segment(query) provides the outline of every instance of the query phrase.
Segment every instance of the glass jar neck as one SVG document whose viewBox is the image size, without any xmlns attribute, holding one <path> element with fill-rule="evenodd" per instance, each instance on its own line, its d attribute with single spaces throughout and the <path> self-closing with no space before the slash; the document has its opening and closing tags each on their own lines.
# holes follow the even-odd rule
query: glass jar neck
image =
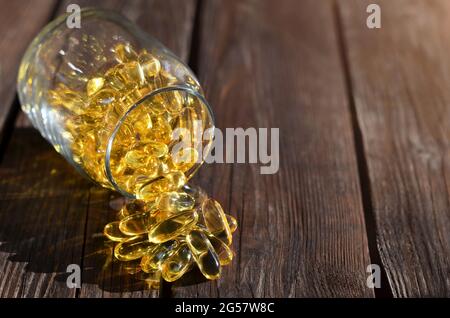
<svg viewBox="0 0 450 318">
<path fill-rule="evenodd" d="M 214 124 L 214 118 L 210 106 L 203 95 L 191 87 L 186 85 L 173 85 L 154 90 L 143 97 L 127 109 L 127 110 L 118 121 L 107 142 L 105 154 L 104 167 L 107 179 L 115 190 L 126 197 L 134 199 L 136 198 L 136 194 L 127 191 L 121 187 L 113 176 L 111 164 L 111 152 L 118 133 L 129 117 L 134 110 L 139 107 L 147 107 L 148 104 L 144 103 L 156 97 L 157 95 L 176 91 L 182 92 L 199 100 L 206 108 L 213 124 Z"/>
</svg>

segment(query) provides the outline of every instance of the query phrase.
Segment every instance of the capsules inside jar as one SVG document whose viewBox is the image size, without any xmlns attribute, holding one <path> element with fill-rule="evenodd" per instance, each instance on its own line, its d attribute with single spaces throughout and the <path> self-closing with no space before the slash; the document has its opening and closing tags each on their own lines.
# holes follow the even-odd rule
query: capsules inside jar
<svg viewBox="0 0 450 318">
<path fill-rule="evenodd" d="M 49 90 L 49 100 L 52 106 L 65 113 L 65 137 L 71 146 L 72 160 L 95 181 L 104 186 L 115 189 L 128 196 L 148 200 L 163 192 L 174 190 L 184 185 L 202 163 L 212 142 L 212 134 L 204 134 L 205 129 L 214 129 L 212 115 L 201 94 L 200 88 L 196 80 L 181 68 L 173 67 L 176 63 L 167 56 L 154 54 L 144 49 L 138 52 L 128 43 L 119 43 L 111 49 L 115 55 L 115 62 L 86 80 L 84 89 L 69 87 L 62 83 L 57 83 L 53 90 Z"/>
</svg>

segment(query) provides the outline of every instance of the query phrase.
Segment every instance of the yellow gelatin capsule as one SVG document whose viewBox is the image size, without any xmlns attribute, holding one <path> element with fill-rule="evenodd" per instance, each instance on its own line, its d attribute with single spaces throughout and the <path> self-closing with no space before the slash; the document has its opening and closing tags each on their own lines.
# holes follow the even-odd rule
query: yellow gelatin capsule
<svg viewBox="0 0 450 318">
<path fill-rule="evenodd" d="M 126 188 L 129 192 L 133 193 L 140 189 L 143 185 L 149 182 L 154 178 L 156 173 L 149 170 L 147 175 L 140 175 L 142 174 L 128 176 L 124 178 L 118 177 L 115 179 L 121 184 L 125 184 Z"/>
<path fill-rule="evenodd" d="M 160 158 L 164 156 L 168 153 L 168 149 L 167 145 L 161 142 L 151 141 L 150 142 L 146 142 L 145 147 L 144 145 L 143 151 L 149 156 Z"/>
<path fill-rule="evenodd" d="M 142 98 L 145 94 L 145 91 L 140 89 L 137 87 L 133 87 L 133 88 L 122 95 L 120 101 L 124 104 L 126 108 L 130 107 L 132 105 Z"/>
<path fill-rule="evenodd" d="M 147 202 L 140 200 L 135 199 L 128 202 L 125 205 L 126 210 L 128 211 L 129 215 L 140 212 L 144 212 L 145 211 L 147 206 Z"/>
<path fill-rule="evenodd" d="M 176 190 L 185 184 L 187 180 L 185 176 L 182 172 L 178 171 L 174 171 L 163 176 L 156 178 L 148 183 L 143 185 L 140 189 L 137 195 L 138 199 L 148 200 L 155 199 L 157 195 L 163 192 L 167 192 Z"/>
<path fill-rule="evenodd" d="M 124 157 L 125 164 L 128 168 L 132 169 L 136 169 L 140 172 L 138 173 L 146 176 L 144 177 L 151 178 L 155 178 L 154 174 L 158 172 L 159 162 L 156 156 L 150 155 L 148 152 L 147 153 L 145 147 L 144 150 L 132 150 L 127 152 Z M 158 154 L 159 155 L 165 151 L 167 151 L 167 146 L 158 145 L 154 148 L 159 147 L 159 150 L 153 149 L 154 154 Z"/>
<path fill-rule="evenodd" d="M 174 215 L 162 220 L 151 227 L 148 236 L 150 242 L 156 243 L 160 243 L 168 241 L 173 239 L 180 235 L 185 233 L 195 226 L 195 225 L 198 220 L 198 213 L 195 211 L 186 211 Z"/>
<path fill-rule="evenodd" d="M 168 282 L 172 282 L 178 279 L 184 275 L 190 268 L 193 262 L 193 257 L 191 252 L 187 243 L 182 243 L 170 257 L 169 257 L 162 263 L 161 268 L 162 277 Z"/>
<path fill-rule="evenodd" d="M 163 68 L 162 68 L 159 75 L 160 83 L 161 87 L 166 86 L 170 86 L 176 84 L 178 80 L 177 77 L 174 76 Z M 174 71 L 175 73 L 177 72 L 175 71 Z"/>
<path fill-rule="evenodd" d="M 151 79 L 158 75 L 160 71 L 161 67 L 161 65 L 159 61 L 156 57 L 149 53 L 145 51 L 144 51 L 139 54 L 138 61 L 143 70 L 146 79 Z"/>
<path fill-rule="evenodd" d="M 112 89 L 102 89 L 97 91 L 95 95 L 90 98 L 89 103 L 89 110 L 85 113 L 92 117 L 102 121 L 106 118 L 111 118 L 111 116 L 118 119 L 117 113 L 116 115 L 115 109 L 117 97 L 115 93 Z M 109 116 L 105 117 L 105 112 L 107 112 Z M 101 132 L 96 130 L 97 134 Z M 108 123 L 104 122 L 106 123 L 101 123 L 106 125 Z M 109 131 L 107 134 L 109 138 Z"/>
<path fill-rule="evenodd" d="M 172 141 L 172 128 L 169 122 L 164 117 L 164 112 L 154 117 L 152 117 L 153 121 L 153 127 L 146 136 L 149 140 L 158 141 L 167 144 Z M 156 103 L 152 103 L 150 110 L 154 111 L 156 105 L 159 105 Z"/>
<path fill-rule="evenodd" d="M 126 88 L 130 86 L 129 83 L 127 84 L 125 79 L 122 77 L 121 73 L 123 68 L 123 64 L 120 64 L 108 70 L 105 74 L 105 81 L 113 88 L 117 91 L 121 91 L 126 89 Z"/>
<path fill-rule="evenodd" d="M 127 235 L 120 231 L 119 226 L 119 221 L 115 221 L 115 222 L 108 223 L 104 228 L 104 235 L 109 239 L 113 241 L 120 242 L 130 238 L 131 237 Z"/>
<path fill-rule="evenodd" d="M 172 162 L 175 168 L 179 170 L 186 171 L 187 171 L 195 165 L 199 160 L 199 155 L 196 149 L 190 147 L 186 147 L 179 150 L 172 154 L 171 155 Z"/>
<path fill-rule="evenodd" d="M 183 191 L 193 197 L 195 201 L 195 207 L 200 206 L 203 204 L 203 203 L 208 197 L 206 193 L 203 189 L 199 187 L 194 185 L 187 184 L 182 187 Z"/>
<path fill-rule="evenodd" d="M 144 213 L 140 213 L 131 215 L 125 218 L 120 221 L 119 226 L 120 231 L 127 235 L 138 235 L 142 234 L 147 233 L 149 228 L 152 224 L 152 218 L 150 214 L 146 212 Z"/>
<path fill-rule="evenodd" d="M 141 104 L 146 110 L 150 110 L 153 116 L 158 116 L 165 112 L 166 110 L 162 102 L 161 103 L 161 98 L 158 94 L 152 98 L 149 98 L 142 101 Z M 156 119 L 157 118 L 152 119 L 155 121 Z"/>
<path fill-rule="evenodd" d="M 79 115 L 83 114 L 85 109 L 86 103 L 85 96 L 83 96 L 74 91 L 71 90 L 64 85 L 60 83 L 53 91 L 49 91 L 49 98 L 52 104 L 56 106 L 61 106 L 69 110 L 75 114 Z"/>
<path fill-rule="evenodd" d="M 165 192 L 160 195 L 157 200 L 157 205 L 159 210 L 167 211 L 172 212 L 180 212 L 193 209 L 195 202 L 193 197 L 183 192 Z"/>
<path fill-rule="evenodd" d="M 169 91 L 164 94 L 164 105 L 167 111 L 171 114 L 175 115 L 179 114 L 182 109 L 184 106 L 184 98 L 185 100 L 184 94 L 183 94 L 178 91 Z"/>
<path fill-rule="evenodd" d="M 162 160 L 158 160 L 157 167 L 157 172 L 156 174 L 160 176 L 168 174 L 171 170 L 165 161 L 161 159 Z"/>
<path fill-rule="evenodd" d="M 194 109 L 191 107 L 184 107 L 182 111 L 177 118 L 177 128 L 180 128 L 180 132 L 182 136 L 186 139 L 185 132 L 189 134 L 189 138 L 191 138 L 191 132 L 193 131 L 194 127 L 194 123 L 197 118 Z"/>
<path fill-rule="evenodd" d="M 104 85 L 105 81 L 103 77 L 93 77 L 95 78 L 91 78 L 87 83 L 86 87 L 87 95 L 90 96 L 91 96 L 98 92 Z"/>
<path fill-rule="evenodd" d="M 114 249 L 114 254 L 117 259 L 123 261 L 129 261 L 134 260 L 140 258 L 155 245 L 149 242 L 146 236 L 142 235 L 143 236 L 136 236 L 119 243 Z"/>
<path fill-rule="evenodd" d="M 179 171 L 175 171 L 166 175 L 165 176 L 165 177 L 171 185 L 170 190 L 168 191 L 172 191 L 178 189 L 184 185 L 187 181 L 185 176 L 184 173 L 183 173 Z"/>
<path fill-rule="evenodd" d="M 118 160 L 124 156 L 134 142 L 136 142 L 136 136 L 134 131 L 132 127 L 128 123 L 124 122 L 119 129 L 115 138 L 111 152 L 111 156 L 117 160 Z"/>
<path fill-rule="evenodd" d="M 118 214 L 119 219 L 121 220 L 133 214 L 145 212 L 146 202 L 140 200 L 133 200 L 131 201 L 126 203 L 120 210 Z"/>
<path fill-rule="evenodd" d="M 147 155 L 147 160 L 143 166 L 137 168 L 135 172 L 145 176 L 148 178 L 153 179 L 158 176 L 161 175 L 160 172 L 160 168 L 161 162 L 158 158 Z"/>
<path fill-rule="evenodd" d="M 134 50 L 129 43 L 121 43 L 115 46 L 114 50 L 117 61 L 121 63 L 126 63 L 137 59 L 138 57 L 137 53 Z"/>
<path fill-rule="evenodd" d="M 192 230 L 186 237 L 186 241 L 199 268 L 203 275 L 208 279 L 216 279 L 220 277 L 221 271 L 221 267 L 219 258 L 207 236 L 200 230 Z"/>
<path fill-rule="evenodd" d="M 124 65 L 123 71 L 122 75 L 126 76 L 126 80 L 129 82 L 133 82 L 141 86 L 145 83 L 145 77 L 144 72 L 141 66 L 138 62 L 134 61 L 132 61 L 125 64 Z"/>
<path fill-rule="evenodd" d="M 232 239 L 232 233 L 230 228 L 225 214 L 221 206 L 218 202 L 213 199 L 209 198 L 203 202 L 201 210 L 205 224 L 209 232 L 213 233 L 227 245 L 231 245 Z"/>
<path fill-rule="evenodd" d="M 230 228 L 231 233 L 234 233 L 236 230 L 238 225 L 237 222 L 236 218 L 231 215 L 227 214 L 225 214 L 226 218 L 228 222 L 228 224 Z"/>
<path fill-rule="evenodd" d="M 139 118 L 133 121 L 133 125 L 136 131 L 138 132 L 142 135 L 146 134 L 152 127 L 153 126 L 152 121 L 151 115 L 149 113 L 145 113 L 147 114 L 144 114 Z"/>
<path fill-rule="evenodd" d="M 178 127 L 183 130 L 190 133 L 190 136 L 193 146 L 202 141 L 203 135 L 197 132 L 202 131 L 208 123 L 206 118 L 201 114 L 201 110 L 199 105 L 199 107 L 184 107 L 181 112 L 178 118 Z"/>
<path fill-rule="evenodd" d="M 165 242 L 161 244 L 156 245 L 151 249 L 142 257 L 140 265 L 143 271 L 148 273 L 159 269 L 160 265 L 175 252 L 176 247 L 178 246 L 178 242 L 175 240 L 170 240 L 172 241 Z"/>
<path fill-rule="evenodd" d="M 145 152 L 137 150 L 132 150 L 127 152 L 124 158 L 126 163 L 128 167 L 133 168 L 138 168 L 144 166 L 148 158 L 148 156 Z"/>
<path fill-rule="evenodd" d="M 223 241 L 219 239 L 214 235 L 210 233 L 207 234 L 207 235 L 217 254 L 221 265 L 225 265 L 229 264 L 232 260 L 234 255 L 232 251 Z"/>
</svg>

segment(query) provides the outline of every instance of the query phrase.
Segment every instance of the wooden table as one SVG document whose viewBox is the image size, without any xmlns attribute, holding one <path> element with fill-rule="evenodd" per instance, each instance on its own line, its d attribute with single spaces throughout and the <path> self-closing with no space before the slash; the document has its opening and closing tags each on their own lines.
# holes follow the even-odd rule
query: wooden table
<svg viewBox="0 0 450 318">
<path fill-rule="evenodd" d="M 230 1 L 208 0 L 133 1 L 109 0 L 98 3 L 78 0 L 80 6 L 97 5 L 118 10 L 159 39 L 189 64 L 198 75 L 213 106 L 218 127 L 280 127 L 280 171 L 273 175 L 261 175 L 256 164 L 216 164 L 203 167 L 194 179 L 238 218 L 239 226 L 233 246 L 237 256 L 218 281 L 163 284 L 161 290 L 147 290 L 143 284 L 124 273 L 123 264 L 111 261 L 111 246 L 105 243 L 101 228 L 116 215 L 111 203 L 118 195 L 90 183 L 78 175 L 43 139 L 22 114 L 15 93 L 15 82 L 19 61 L 28 43 L 51 18 L 64 11 L 69 2 L 57 3 L 52 0 L 26 1 L 0 0 L 0 155 L 0 296 L 6 297 L 379 297 L 450 296 L 450 1 L 444 0 L 292 0 Z M 82 289 L 70 289 L 66 287 L 67 264 L 80 264 L 82 269 Z M 378 3 L 382 11 L 382 29 L 368 29 L 366 8 L 369 3 Z M 368 264 L 378 264 L 381 268 L 381 289 L 371 289 L 366 286 Z"/>
</svg>

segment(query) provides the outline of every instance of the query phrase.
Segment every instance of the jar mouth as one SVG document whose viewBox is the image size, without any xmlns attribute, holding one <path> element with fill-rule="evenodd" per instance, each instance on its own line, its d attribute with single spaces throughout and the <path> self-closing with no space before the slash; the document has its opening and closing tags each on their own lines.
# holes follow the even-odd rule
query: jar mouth
<svg viewBox="0 0 450 318">
<path fill-rule="evenodd" d="M 176 91 L 183 92 L 199 100 L 205 107 L 214 128 L 214 116 L 211 107 L 203 95 L 196 90 L 188 86 L 180 85 L 173 85 L 157 89 L 154 90 L 143 97 L 131 106 L 127 110 L 120 118 L 117 123 L 108 140 L 105 153 L 105 173 L 108 180 L 116 191 L 129 198 L 136 199 L 136 194 L 130 192 L 124 189 L 118 184 L 113 175 L 111 167 L 111 154 L 115 138 L 129 116 L 134 110 L 148 100 L 153 98 L 159 94 Z M 190 174 L 193 175 L 199 166 Z M 203 158 L 206 157 L 204 153 Z"/>
</svg>

